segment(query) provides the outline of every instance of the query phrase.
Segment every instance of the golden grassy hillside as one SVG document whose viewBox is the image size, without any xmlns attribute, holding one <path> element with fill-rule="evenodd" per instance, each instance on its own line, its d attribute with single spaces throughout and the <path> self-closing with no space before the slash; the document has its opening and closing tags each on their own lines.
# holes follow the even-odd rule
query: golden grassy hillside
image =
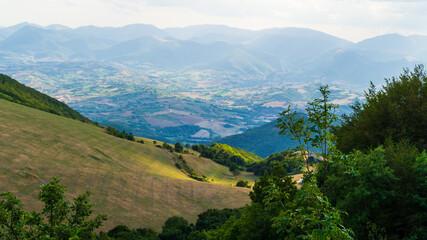
<svg viewBox="0 0 427 240">
<path fill-rule="evenodd" d="M 19 197 L 27 209 L 42 208 L 37 197 L 41 184 L 46 183 L 54 176 L 60 177 L 62 184 L 68 188 L 70 198 L 82 193 L 87 189 L 91 190 L 95 212 L 108 214 L 109 219 L 105 224 L 107 229 L 119 224 L 125 224 L 131 227 L 152 227 L 158 230 L 167 218 L 174 215 L 179 215 L 193 221 L 197 218 L 197 214 L 209 208 L 230 208 L 242 206 L 250 201 L 248 195 L 249 189 L 196 181 L 189 178 L 175 167 L 173 161 L 166 152 L 149 144 L 136 143 L 105 134 L 102 129 L 77 121 L 40 111 L 0 99 L 0 192 L 10 191 Z M 221 173 L 216 174 L 217 181 L 229 184 L 230 180 L 222 180 Z"/>
</svg>

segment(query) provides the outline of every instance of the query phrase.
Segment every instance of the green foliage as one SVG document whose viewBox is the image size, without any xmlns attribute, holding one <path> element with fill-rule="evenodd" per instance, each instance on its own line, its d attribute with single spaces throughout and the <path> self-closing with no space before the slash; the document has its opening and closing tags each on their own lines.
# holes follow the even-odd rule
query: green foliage
<svg viewBox="0 0 427 240">
<path fill-rule="evenodd" d="M 108 126 L 106 129 L 106 131 L 107 133 L 120 138 L 126 139 L 131 141 L 135 141 L 135 138 L 132 133 L 126 133 L 126 131 L 125 130 L 121 131 L 121 132 L 114 127 Z M 141 139 L 142 143 L 144 143 L 143 140 L 142 141 Z"/>
<path fill-rule="evenodd" d="M 184 149 L 181 143 L 177 142 L 175 145 L 174 149 L 176 153 L 177 152 L 179 153 L 183 152 Z"/>
<path fill-rule="evenodd" d="M 224 224 L 215 230 L 209 231 L 208 234 L 209 239 L 277 239 L 276 231 L 271 227 L 273 223 L 273 217 L 278 214 L 281 205 L 280 202 L 286 198 L 292 197 L 297 191 L 296 187 L 292 182 L 292 178 L 287 176 L 286 177 L 286 172 L 281 166 L 276 166 L 273 170 L 271 176 L 266 172 L 255 185 L 250 195 L 252 203 L 244 208 L 241 216 L 233 216 Z M 280 205 L 279 208 L 267 207 L 265 203 L 268 201 L 267 196 L 268 198 L 267 188 L 273 184 L 277 184 L 282 192 L 290 192 L 285 197 L 279 197 L 277 202 Z M 271 199 L 270 204 L 274 201 Z"/>
<path fill-rule="evenodd" d="M 397 143 L 387 142 L 386 147 L 379 147 L 366 153 L 358 151 L 344 158 L 332 166 L 332 172 L 328 177 L 326 183 L 326 192 L 332 203 L 349 214 L 344 219 L 345 224 L 352 228 L 359 239 L 368 239 L 371 235 L 377 238 L 398 239 L 425 239 L 427 231 L 427 184 L 427 156 L 425 152 L 420 154 L 415 147 L 411 146 L 407 141 Z"/>
<path fill-rule="evenodd" d="M 98 238 L 98 239 L 103 240 L 159 240 L 158 234 L 152 229 L 148 228 L 143 228 L 131 229 L 124 225 L 118 225 L 112 229 L 106 234 L 101 232 Z"/>
<path fill-rule="evenodd" d="M 206 211 L 198 215 L 198 218 L 195 227 L 197 230 L 201 231 L 205 230 L 206 231 L 210 230 L 215 229 L 225 223 L 231 216 L 240 217 L 242 212 L 242 209 L 226 209 L 228 208 L 220 210 L 218 209 L 209 209 Z"/>
<path fill-rule="evenodd" d="M 307 160 L 310 148 L 310 144 L 312 133 L 310 125 L 310 121 L 303 116 L 298 116 L 296 111 L 291 112 L 290 105 L 287 109 L 280 113 L 281 117 L 277 120 L 278 124 L 276 126 L 281 129 L 279 133 L 280 134 L 289 136 L 293 140 L 299 143 L 293 150 L 295 152 L 299 154 L 294 154 L 295 159 L 299 160 L 301 162 L 306 163 L 306 171 L 309 172 L 309 164 Z"/>
<path fill-rule="evenodd" d="M 159 235 L 159 236 L 161 240 L 187 240 L 190 233 L 192 229 L 191 228 L 188 222 L 188 221 L 181 217 L 177 216 L 173 216 L 166 220 L 162 229 L 162 231 Z"/>
<path fill-rule="evenodd" d="M 319 165 L 323 177 L 319 179 L 318 184 L 322 187 L 322 191 L 324 194 L 325 183 L 326 177 L 333 159 L 332 154 L 336 152 L 335 142 L 336 138 L 332 131 L 333 125 L 338 119 L 334 112 L 337 107 L 335 104 L 328 103 L 330 91 L 328 89 L 328 85 L 324 86 L 320 86 L 319 89 L 322 97 L 314 99 L 312 102 L 308 102 L 308 106 L 306 110 L 308 117 L 300 116 L 298 117 L 296 112 L 290 112 L 290 105 L 288 109 L 279 114 L 283 117 L 278 119 L 278 127 L 282 130 L 278 133 L 290 136 L 294 140 L 299 142 L 299 146 L 293 149 L 294 153 L 294 159 L 302 162 L 306 164 L 306 172 L 310 174 L 310 164 L 313 164 L 309 160 L 310 147 L 320 149 L 322 154 L 323 160 Z"/>
<path fill-rule="evenodd" d="M 212 240 L 238 240 L 242 239 L 249 240 L 257 240 L 261 239 L 266 240 L 274 240 L 278 239 L 276 232 L 272 227 L 272 217 L 269 212 L 265 210 L 262 204 L 257 203 L 253 203 L 244 208 L 241 216 L 232 216 L 223 224 L 216 229 L 207 232 L 207 239 Z"/>
<path fill-rule="evenodd" d="M 65 104 L 45 94 L 41 93 L 36 90 L 26 86 L 13 79 L 6 75 L 0 74 L 0 98 L 27 106 L 58 115 L 88 123 L 92 123 L 89 119 L 85 117 Z"/>
<path fill-rule="evenodd" d="M 352 239 L 352 231 L 345 228 L 342 224 L 341 216 L 342 212 L 332 207 L 326 198 L 320 191 L 315 182 L 308 180 L 310 182 L 304 184 L 300 191 L 298 191 L 290 207 L 286 206 L 277 217 L 274 218 L 273 228 L 276 229 L 280 239 L 334 239 L 338 240 L 347 239 Z M 270 195 L 273 196 L 277 194 L 271 191 Z"/>
<path fill-rule="evenodd" d="M 264 176 L 260 177 L 259 181 L 256 181 L 253 187 L 253 191 L 249 195 L 253 203 L 264 203 L 267 199 L 269 192 L 267 191 L 271 186 L 275 186 L 283 192 L 287 193 L 278 200 L 281 204 L 285 204 L 288 200 L 285 199 L 293 199 L 297 191 L 295 184 L 292 177 L 288 175 L 285 169 L 281 165 L 277 165 L 272 168 L 270 175 L 267 171 L 264 172 Z"/>
<path fill-rule="evenodd" d="M 258 162 L 253 165 L 249 168 L 253 171 L 254 175 L 260 176 L 260 175 L 264 174 L 264 171 L 271 173 L 271 169 L 276 165 L 281 164 L 286 171 L 290 174 L 296 174 L 301 173 L 301 169 L 303 166 L 301 161 L 295 161 L 295 159 L 291 157 L 292 155 L 290 152 L 286 151 L 282 152 L 279 152 L 269 155 L 264 161 Z"/>
<path fill-rule="evenodd" d="M 241 166 L 248 166 L 250 164 L 262 161 L 262 158 L 254 154 L 241 149 L 231 147 L 225 144 L 214 143 L 210 146 L 206 146 L 202 144 L 196 145 L 198 144 L 192 145 L 192 150 L 200 152 L 200 156 L 211 159 L 219 164 L 231 167 L 234 164 Z"/>
<path fill-rule="evenodd" d="M 132 232 L 127 226 L 123 225 L 119 225 L 115 227 L 109 231 L 108 231 L 107 235 L 112 238 L 119 238 L 120 234 L 124 232 L 129 233 L 127 232 Z"/>
<path fill-rule="evenodd" d="M 236 185 L 238 187 L 245 187 L 250 188 L 250 186 L 248 182 L 248 181 L 241 180 L 237 182 Z"/>
<path fill-rule="evenodd" d="M 144 240 L 158 240 L 159 238 L 157 232 L 150 228 L 138 228 L 136 230 L 142 238 Z"/>
<path fill-rule="evenodd" d="M 352 232 L 344 227 L 342 224 L 341 216 L 342 212 L 331 206 L 327 199 L 321 192 L 314 181 L 307 177 L 303 185 L 302 189 L 298 191 L 295 184 L 290 176 L 287 176 L 286 172 L 281 165 L 277 165 L 272 170 L 271 176 L 266 172 L 255 185 L 250 195 L 252 203 L 245 207 L 241 216 L 231 216 L 227 222 L 215 229 L 207 232 L 208 239 L 294 239 L 351 239 Z"/>
<path fill-rule="evenodd" d="M 305 109 L 307 110 L 308 117 L 310 124 L 310 130 L 313 134 L 313 136 L 310 140 L 313 148 L 318 148 L 321 150 L 322 156 L 327 162 L 331 155 L 335 150 L 335 144 L 336 138 L 332 131 L 332 126 L 338 119 L 334 111 L 339 107 L 336 104 L 328 103 L 329 99 L 330 92 L 328 89 L 328 85 L 325 86 L 320 86 L 319 90 L 321 93 L 322 97 L 315 99 L 311 102 L 308 102 L 309 107 Z"/>
<path fill-rule="evenodd" d="M 196 180 L 201 181 L 208 181 L 205 175 L 199 176 L 199 175 L 194 169 L 190 167 L 184 159 L 182 155 L 178 155 L 178 157 L 174 154 L 175 159 L 177 160 L 176 167 L 181 170 L 185 173 L 190 177 Z M 167 144 L 169 147 L 171 146 Z"/>
<path fill-rule="evenodd" d="M 306 163 L 306 171 L 310 173 L 308 155 L 311 146 L 312 149 L 316 148 L 321 150 L 324 161 L 323 165 L 329 164 L 330 154 L 335 151 L 335 136 L 332 132 L 332 126 L 338 119 L 334 112 L 338 106 L 334 104 L 328 103 L 330 92 L 328 89 L 328 85 L 324 86 L 320 86 L 319 90 L 322 96 L 321 98 L 317 98 L 310 102 L 308 102 L 308 107 L 305 109 L 308 116 L 306 119 L 303 115 L 298 115 L 296 111 L 291 112 L 290 106 L 280 114 L 282 117 L 278 119 L 277 127 L 281 129 L 280 134 L 286 135 L 292 138 L 292 140 L 296 141 L 300 144 L 292 150 L 299 154 L 294 154 L 298 160 Z"/>
<path fill-rule="evenodd" d="M 402 139 L 407 139 L 419 149 L 427 149 L 427 75 L 422 65 L 417 65 L 412 72 L 407 69 L 398 78 L 394 77 L 386 81 L 386 85 L 377 92 L 373 83 L 370 89 L 365 94 L 366 100 L 363 104 L 358 102 L 352 106 L 353 113 L 349 115 L 344 115 L 342 124 L 335 131 L 338 137 L 337 148 L 346 153 L 350 152 L 354 149 L 365 150 L 376 147 L 385 143 L 386 139 L 390 138 L 394 141 L 399 141 Z"/>
<path fill-rule="evenodd" d="M 106 215 L 98 215 L 92 220 L 89 219 L 92 213 L 89 197 L 90 192 L 80 195 L 71 203 L 65 199 L 66 188 L 60 185 L 60 181 L 55 177 L 48 184 L 44 184 L 39 194 L 39 199 L 44 203 L 44 207 L 41 213 L 34 212 L 27 212 L 23 209 L 21 201 L 9 193 L 1 195 L 2 199 L 0 203 L 0 238 L 5 239 L 95 239 L 95 230 L 102 226 L 102 222 L 106 219 Z"/>
<path fill-rule="evenodd" d="M 169 144 L 167 143 L 163 143 L 162 146 L 163 148 L 171 152 L 173 151 L 173 147 Z"/>
</svg>

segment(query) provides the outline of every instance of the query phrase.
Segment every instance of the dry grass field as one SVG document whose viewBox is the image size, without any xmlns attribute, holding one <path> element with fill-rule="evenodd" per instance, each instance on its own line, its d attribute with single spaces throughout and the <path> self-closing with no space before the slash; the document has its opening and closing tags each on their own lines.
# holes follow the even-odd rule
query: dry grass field
<svg viewBox="0 0 427 240">
<path fill-rule="evenodd" d="M 88 189 L 92 191 L 92 200 L 95 212 L 108 214 L 108 220 L 104 229 L 108 230 L 118 224 L 125 224 L 131 227 L 150 227 L 159 230 L 166 219 L 174 215 L 179 215 L 193 221 L 197 218 L 197 214 L 209 208 L 231 208 L 243 206 L 250 201 L 248 194 L 250 190 L 246 188 L 231 187 L 223 184 L 235 184 L 240 177 L 253 183 L 253 178 L 244 174 L 236 179 L 229 173 L 227 168 L 208 160 L 189 155 L 184 157 L 193 168 L 214 179 L 214 183 L 200 182 L 191 179 L 176 168 L 172 159 L 161 149 L 154 147 L 152 143 L 143 144 L 120 139 L 104 133 L 103 129 L 6 101 L 0 99 L 0 193 L 10 191 L 19 197 L 27 209 L 41 208 L 37 195 L 41 184 L 46 183 L 56 175 L 62 180 L 62 184 L 68 188 L 68 198 L 74 197 Z"/>
</svg>

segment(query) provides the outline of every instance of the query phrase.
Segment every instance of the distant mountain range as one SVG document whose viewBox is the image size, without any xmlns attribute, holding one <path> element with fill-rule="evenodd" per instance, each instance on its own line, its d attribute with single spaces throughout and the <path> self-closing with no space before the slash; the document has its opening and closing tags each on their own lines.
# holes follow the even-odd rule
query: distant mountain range
<svg viewBox="0 0 427 240">
<path fill-rule="evenodd" d="M 106 27 L 86 26 L 73 29 L 62 25 L 51 25 L 44 27 L 28 23 L 22 23 L 17 25 L 0 29 L 0 50 L 2 54 L 16 54 L 30 56 L 36 60 L 51 61 L 107 61 L 121 63 L 129 66 L 146 65 L 165 68 L 176 68 L 231 71 L 241 74 L 255 74 L 267 76 L 269 81 L 276 80 L 277 73 L 282 73 L 280 81 L 310 81 L 319 80 L 354 85 L 366 85 L 371 81 L 377 82 L 387 76 L 392 76 L 401 71 L 402 67 L 409 67 L 416 63 L 427 63 L 427 36 L 405 36 L 394 34 L 379 36 L 355 43 L 313 30 L 298 28 L 278 28 L 255 31 L 239 29 L 218 25 L 202 25 L 178 28 L 159 29 L 152 25 L 136 24 L 119 27 Z"/>
<path fill-rule="evenodd" d="M 104 125 L 110 125 L 130 131 L 135 134 L 169 142 L 198 143 L 208 143 L 264 124 L 277 118 L 279 112 L 289 105 L 297 109 L 303 109 L 306 102 L 316 97 L 318 85 L 330 83 L 332 92 L 331 100 L 340 105 L 343 112 L 349 111 L 348 105 L 355 101 L 363 101 L 363 93 L 371 81 L 377 85 L 383 84 L 385 78 L 399 75 L 405 67 L 412 68 L 414 64 L 427 63 L 427 36 L 389 34 L 372 38 L 356 43 L 314 30 L 299 28 L 278 28 L 255 31 L 240 29 L 219 25 L 202 25 L 179 28 L 160 29 L 152 25 L 134 24 L 121 27 L 105 27 L 87 26 L 75 28 L 59 25 L 40 26 L 28 23 L 22 23 L 15 26 L 0 28 L 0 72 L 7 74 L 20 82 L 67 103 L 85 116 Z M 262 147 L 263 151 L 237 146 L 265 156 L 276 149 L 271 146 Z M 263 141 L 275 146 L 275 141 Z"/>
</svg>

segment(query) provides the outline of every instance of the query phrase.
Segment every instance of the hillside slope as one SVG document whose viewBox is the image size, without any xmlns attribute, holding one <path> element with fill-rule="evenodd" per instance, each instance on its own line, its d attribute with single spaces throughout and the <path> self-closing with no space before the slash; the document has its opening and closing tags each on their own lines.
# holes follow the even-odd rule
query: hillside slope
<svg viewBox="0 0 427 240">
<path fill-rule="evenodd" d="M 272 122 L 250 129 L 240 134 L 232 135 L 218 140 L 215 142 L 226 144 L 234 147 L 243 149 L 247 151 L 252 152 L 262 157 L 266 157 L 273 153 L 280 152 L 285 150 L 289 147 L 292 148 L 297 146 L 297 142 L 291 140 L 290 137 L 283 135 L 279 135 L 279 129 L 274 126 L 278 123 L 276 121 L 272 121 Z"/>
<path fill-rule="evenodd" d="M 55 99 L 32 88 L 26 86 L 13 79 L 6 75 L 0 74 L 0 99 L 4 99 L 24 105 L 62 116 L 78 120 L 84 122 L 91 122 L 90 120 L 71 108 L 65 104 Z"/>
<path fill-rule="evenodd" d="M 102 129 L 73 120 L 44 112 L 0 99 L 0 192 L 10 191 L 21 198 L 26 208 L 31 209 L 42 207 L 36 199 L 41 184 L 46 183 L 54 176 L 59 176 L 63 185 L 67 187 L 72 197 L 88 189 L 92 191 L 92 199 L 96 213 L 107 213 L 109 218 L 104 229 L 108 229 L 118 224 L 125 224 L 131 227 L 152 227 L 158 230 L 167 218 L 174 215 L 180 215 L 190 220 L 194 221 L 199 213 L 209 208 L 239 207 L 249 202 L 248 189 L 196 181 L 189 178 L 175 167 L 173 161 L 164 150 L 157 148 L 150 144 L 142 144 L 125 140 L 103 133 Z"/>
</svg>

